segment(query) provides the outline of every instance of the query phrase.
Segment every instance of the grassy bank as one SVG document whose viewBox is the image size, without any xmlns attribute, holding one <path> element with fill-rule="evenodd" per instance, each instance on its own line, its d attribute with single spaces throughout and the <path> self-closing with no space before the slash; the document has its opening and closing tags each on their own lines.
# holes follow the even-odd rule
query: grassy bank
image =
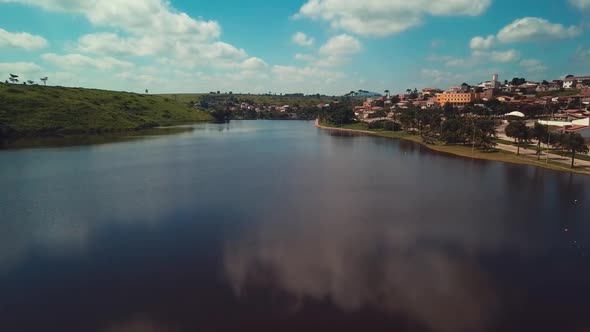
<svg viewBox="0 0 590 332">
<path fill-rule="evenodd" d="M 568 158 L 571 158 L 571 153 L 567 152 L 555 148 L 551 148 L 549 152 L 551 154 L 553 154 Z M 589 155 L 581 154 L 576 153 L 575 157 L 577 161 L 578 160 L 590 161 L 590 157 Z M 503 144 L 511 145 L 512 146 L 516 146 L 515 142 L 513 141 L 501 139 L 497 139 L 497 142 Z M 536 150 L 537 146 L 538 145 L 534 143 L 527 145 L 527 149 L 532 150 Z M 544 153 L 546 150 L 544 147 L 543 149 Z"/>
<path fill-rule="evenodd" d="M 321 126 L 333 129 L 341 129 L 366 132 L 371 135 L 389 138 L 409 140 L 420 144 L 432 150 L 468 158 L 480 159 L 487 160 L 504 162 L 516 164 L 531 165 L 559 171 L 571 172 L 582 174 L 590 174 L 590 172 L 583 169 L 572 169 L 561 163 L 550 161 L 547 164 L 545 160 L 539 161 L 535 157 L 523 156 L 518 156 L 514 153 L 507 151 L 499 150 L 495 150 L 488 152 L 481 151 L 477 149 L 474 150 L 471 146 L 460 145 L 430 144 L 425 143 L 420 136 L 402 131 L 395 132 L 379 130 L 369 130 L 366 123 L 357 123 L 340 127 L 322 123 Z"/>
<path fill-rule="evenodd" d="M 184 104 L 162 96 L 146 95 L 122 92 L 76 88 L 12 85 L 0 84 L 0 137 L 45 136 L 108 133 L 113 132 L 132 131 L 161 126 L 167 126 L 213 120 L 208 113 L 193 109 Z"/>
<path fill-rule="evenodd" d="M 569 90 L 551 91 L 541 92 L 537 93 L 538 98 L 539 97 L 565 97 L 575 95 L 579 95 L 581 91 L 578 89 L 567 89 Z"/>
</svg>

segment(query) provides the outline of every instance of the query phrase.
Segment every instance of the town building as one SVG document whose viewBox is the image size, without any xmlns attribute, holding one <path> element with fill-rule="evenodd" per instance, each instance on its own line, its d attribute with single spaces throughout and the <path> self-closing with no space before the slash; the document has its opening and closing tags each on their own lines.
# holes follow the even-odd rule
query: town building
<svg viewBox="0 0 590 332">
<path fill-rule="evenodd" d="M 441 90 L 434 88 L 426 88 L 422 90 L 422 95 L 427 96 L 432 96 L 436 94 L 437 93 L 442 92 Z"/>
<path fill-rule="evenodd" d="M 577 126 L 566 127 L 563 132 L 570 133 L 576 133 L 580 135 L 584 138 L 586 139 L 590 139 L 590 126 L 584 125 L 575 125 Z"/>
<path fill-rule="evenodd" d="M 476 94 L 472 92 L 463 93 L 459 92 L 447 92 L 443 93 L 437 94 L 437 101 L 441 106 L 445 106 L 446 104 L 450 104 L 456 107 L 461 107 L 474 102 L 478 99 Z"/>
<path fill-rule="evenodd" d="M 572 89 L 578 87 L 578 83 L 582 83 L 590 81 L 590 76 L 578 76 L 568 75 L 563 81 L 563 88 L 566 89 Z M 584 85 L 579 85 L 582 86 Z"/>
<path fill-rule="evenodd" d="M 501 86 L 501 84 L 499 80 L 499 75 L 497 74 L 493 74 L 492 76 L 492 80 L 490 81 L 483 82 L 476 86 L 485 90 L 490 89 L 499 89 Z"/>
<path fill-rule="evenodd" d="M 555 83 L 551 83 L 547 84 L 542 84 L 538 85 L 535 92 L 545 92 L 558 91 L 561 89 L 562 83 L 557 84 Z"/>
<path fill-rule="evenodd" d="M 522 95 L 531 94 L 535 94 L 539 84 L 528 82 L 525 83 L 520 85 L 516 88 L 515 92 L 518 94 Z"/>
<path fill-rule="evenodd" d="M 492 100 L 499 90 L 495 89 L 487 89 L 480 93 L 479 92 L 479 97 L 478 99 L 486 101 Z"/>
<path fill-rule="evenodd" d="M 569 110 L 562 114 L 555 116 L 549 120 L 543 120 L 537 121 L 543 125 L 560 127 L 562 132 L 567 133 L 567 132 L 580 134 L 583 137 L 587 139 L 590 138 L 590 119 L 583 110 Z"/>
</svg>

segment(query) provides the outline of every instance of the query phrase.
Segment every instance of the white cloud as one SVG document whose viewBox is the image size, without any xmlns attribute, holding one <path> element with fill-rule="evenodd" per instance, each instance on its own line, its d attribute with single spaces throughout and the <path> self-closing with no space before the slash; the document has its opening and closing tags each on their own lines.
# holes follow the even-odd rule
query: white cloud
<svg viewBox="0 0 590 332">
<path fill-rule="evenodd" d="M 573 58 L 574 58 L 574 61 L 581 61 L 583 62 L 590 61 L 590 49 L 582 46 L 579 46 L 576 50 L 576 51 Z"/>
<path fill-rule="evenodd" d="M 43 60 L 59 67 L 67 69 L 82 69 L 86 68 L 104 70 L 110 70 L 124 68 L 132 68 L 135 64 L 110 57 L 93 58 L 79 54 L 58 55 L 53 53 L 47 53 L 40 56 Z"/>
<path fill-rule="evenodd" d="M 426 59 L 432 62 L 439 62 L 444 63 L 445 66 L 450 67 L 468 68 L 473 66 L 494 63 L 507 63 L 517 61 L 520 59 L 520 53 L 513 49 L 503 51 L 491 50 L 476 50 L 478 49 L 474 50 L 473 49 L 470 57 L 462 58 L 450 56 L 432 55 Z"/>
<path fill-rule="evenodd" d="M 493 35 L 488 35 L 490 36 L 486 37 L 477 36 L 471 39 L 470 44 L 470 48 L 473 49 L 487 49 L 491 48 L 494 44 L 497 38 Z"/>
<path fill-rule="evenodd" d="M 503 51 L 479 51 L 477 50 L 473 51 L 472 56 L 479 59 L 480 62 L 485 62 L 486 60 L 490 62 L 496 62 L 505 63 L 517 61 L 520 57 L 520 53 L 513 49 Z"/>
<path fill-rule="evenodd" d="M 495 35 L 490 35 L 486 37 L 477 36 L 471 39 L 470 46 L 473 49 L 488 49 L 499 43 L 512 43 L 534 41 L 547 41 L 573 38 L 581 34 L 581 28 L 572 25 L 568 27 L 561 24 L 551 22 L 543 18 L 531 17 L 524 17 L 516 20 L 503 28 Z"/>
<path fill-rule="evenodd" d="M 151 75 L 145 74 L 137 74 L 133 72 L 124 71 L 126 72 L 124 72 L 119 73 L 114 76 L 119 79 L 137 82 L 140 82 L 148 85 L 153 83 L 158 80 L 157 79 L 157 78 Z"/>
<path fill-rule="evenodd" d="M 175 10 L 167 0 L 143 0 L 139 1 L 95 0 L 78 1 L 72 0 L 0 0 L 0 2 L 12 2 L 37 6 L 47 10 L 67 12 L 82 15 L 96 27 L 115 28 L 115 32 L 96 32 L 79 37 L 78 43 L 70 52 L 75 53 L 66 56 L 46 55 L 47 60 L 63 66 L 67 65 L 65 59 L 72 59 L 77 66 L 86 66 L 99 68 L 128 66 L 129 62 L 118 60 L 114 57 L 151 57 L 146 61 L 158 59 L 162 63 L 175 68 L 182 68 L 186 71 L 198 67 L 202 69 L 207 68 L 231 70 L 253 70 L 245 67 L 260 66 L 264 61 L 249 56 L 245 50 L 219 40 L 221 33 L 221 27 L 216 21 L 192 18 L 185 13 Z"/>
<path fill-rule="evenodd" d="M 422 23 L 425 16 L 477 16 L 485 12 L 492 2 L 491 0 L 416 0 L 412 1 L 402 0 L 373 0 L 369 1 L 347 0 L 308 0 L 294 17 L 299 18 L 307 18 L 328 22 L 332 28 L 341 30 L 360 35 L 382 37 L 401 32 Z"/>
<path fill-rule="evenodd" d="M 329 67 L 340 66 L 348 62 L 352 56 L 362 50 L 362 44 L 358 39 L 346 34 L 342 34 L 337 36 L 330 38 L 324 45 L 320 47 L 319 52 L 320 56 L 315 63 L 316 66 L 323 67 Z"/>
<path fill-rule="evenodd" d="M 168 52 L 173 57 L 163 57 L 160 61 L 173 68 L 183 70 L 200 68 L 198 69 L 211 68 L 217 70 L 223 69 L 228 70 L 232 70 L 241 67 L 248 60 L 252 61 L 245 50 L 234 47 L 233 45 L 222 42 L 215 42 L 208 44 L 182 45 L 175 46 Z"/>
<path fill-rule="evenodd" d="M 189 67 L 206 66 L 224 67 L 230 64 L 237 64 L 247 58 L 248 54 L 245 50 L 221 41 L 186 40 L 178 39 L 172 35 L 149 33 L 139 36 L 124 37 L 111 33 L 99 33 L 86 35 L 80 38 L 78 48 L 79 52 L 88 52 L 103 55 L 160 56 L 170 58 L 170 64 Z"/>
<path fill-rule="evenodd" d="M 293 57 L 297 60 L 302 61 L 313 61 L 316 59 L 313 55 L 307 54 L 298 53 Z"/>
<path fill-rule="evenodd" d="M 123 38 L 114 33 L 95 33 L 93 34 L 88 34 L 81 37 L 78 42 L 78 50 L 87 53 L 117 55 L 129 55 L 146 56 L 153 55 L 165 50 L 165 44 L 163 43 L 155 42 L 152 36 L 147 35 L 139 38 Z"/>
<path fill-rule="evenodd" d="M 570 4 L 581 10 L 585 10 L 590 9 L 590 0 L 569 0 Z"/>
<path fill-rule="evenodd" d="M 590 71 L 590 48 L 584 45 L 577 46 L 577 48 L 571 57 L 570 56 L 571 67 L 566 74 L 575 74 L 575 72 L 586 72 Z"/>
<path fill-rule="evenodd" d="M 289 84 L 289 89 L 295 89 L 300 92 L 310 93 L 325 92 L 330 91 L 335 94 L 341 94 L 351 90 L 350 81 L 342 79 L 347 76 L 339 71 L 334 70 L 334 67 L 340 66 L 350 61 L 352 56 L 362 50 L 362 45 L 356 38 L 343 34 L 329 39 L 325 44 L 321 46 L 316 54 L 296 53 L 293 58 L 306 64 L 301 67 L 276 65 L 272 67 L 272 72 L 277 82 L 281 82 L 282 86 Z"/>
<path fill-rule="evenodd" d="M 420 74 L 422 78 L 423 78 L 429 82 L 437 84 L 446 84 L 450 85 L 454 84 L 455 85 L 461 83 L 457 83 L 465 80 L 465 76 L 460 74 L 443 71 L 436 69 L 426 68 L 421 70 Z"/>
<path fill-rule="evenodd" d="M 119 28 L 132 34 L 141 35 L 150 33 L 169 34 L 189 40 L 207 40 L 219 37 L 221 33 L 221 29 L 218 23 L 214 21 L 206 21 L 193 19 L 185 13 L 178 12 L 171 7 L 168 1 L 158 0 L 129 1 L 111 0 L 87 0 L 83 1 L 73 0 L 0 0 L 0 2 L 11 3 L 18 3 L 37 6 L 49 10 L 55 11 L 72 12 L 86 16 L 89 21 L 95 25 Z"/>
<path fill-rule="evenodd" d="M 154 56 L 162 58 L 161 62 L 171 66 L 188 68 L 203 67 L 225 68 L 230 69 L 240 66 L 242 62 L 249 59 L 247 52 L 230 44 L 220 41 L 214 41 L 204 42 L 196 41 L 184 43 L 165 35 L 149 35 L 124 38 L 112 33 L 98 33 L 84 36 L 80 38 L 77 50 L 83 53 L 92 53 L 101 55 L 134 56 Z"/>
<path fill-rule="evenodd" d="M 431 48 L 438 48 L 444 45 L 445 43 L 445 41 L 441 39 L 433 39 L 430 44 Z"/>
<path fill-rule="evenodd" d="M 247 70 L 260 70 L 264 69 L 268 66 L 266 62 L 259 58 L 253 57 L 248 59 L 247 59 L 241 64 L 241 68 Z"/>
<path fill-rule="evenodd" d="M 13 33 L 0 28 L 0 48 L 6 47 L 9 48 L 18 48 L 28 50 L 38 50 L 46 47 L 49 45 L 48 41 L 44 38 L 40 36 L 33 35 L 25 32 L 21 32 Z"/>
<path fill-rule="evenodd" d="M 539 60 L 535 59 L 525 59 L 527 60 L 522 60 L 520 63 L 520 65 L 527 67 L 536 66 L 541 65 L 543 63 Z"/>
<path fill-rule="evenodd" d="M 305 46 L 309 47 L 313 46 L 314 42 L 314 38 L 308 36 L 304 33 L 300 32 L 298 32 L 292 36 L 292 42 L 300 46 Z"/>
<path fill-rule="evenodd" d="M 575 26 L 566 27 L 561 24 L 552 23 L 545 19 L 533 17 L 526 17 L 516 20 L 499 31 L 497 37 L 500 42 L 507 43 L 527 41 L 552 40 L 566 39 L 578 36 L 581 32 L 581 29 Z"/>
<path fill-rule="evenodd" d="M 349 35 L 345 34 L 341 34 L 330 39 L 320 48 L 320 53 L 324 55 L 348 55 L 357 53 L 361 51 L 362 46 L 359 40 Z"/>
<path fill-rule="evenodd" d="M 286 81 L 304 82 L 310 79 L 319 79 L 330 82 L 332 80 L 343 77 L 342 73 L 333 72 L 319 69 L 318 68 L 309 66 L 305 67 L 284 66 L 276 65 L 272 67 L 272 71 L 279 80 Z"/>
<path fill-rule="evenodd" d="M 547 69 L 543 62 L 537 59 L 525 59 L 520 62 L 520 65 L 525 68 L 526 72 L 530 74 L 534 74 L 541 73 L 545 72 Z"/>
<path fill-rule="evenodd" d="M 445 62 L 454 59 L 454 57 L 452 56 L 441 55 L 433 54 L 434 55 L 430 55 L 426 58 L 428 61 L 435 62 Z"/>
<path fill-rule="evenodd" d="M 426 78 L 432 78 L 436 80 L 434 81 L 439 81 L 448 73 L 444 73 L 441 71 L 437 69 L 430 69 L 426 68 L 421 70 L 421 75 Z"/>
<path fill-rule="evenodd" d="M 449 67 L 457 67 L 470 66 L 474 63 L 473 59 L 455 58 L 451 58 L 445 61 L 445 65 Z"/>
</svg>

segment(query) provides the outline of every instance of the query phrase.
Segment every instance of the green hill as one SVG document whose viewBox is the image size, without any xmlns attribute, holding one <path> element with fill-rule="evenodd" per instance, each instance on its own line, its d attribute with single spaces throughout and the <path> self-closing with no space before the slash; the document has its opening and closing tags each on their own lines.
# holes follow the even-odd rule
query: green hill
<svg viewBox="0 0 590 332">
<path fill-rule="evenodd" d="M 311 95 L 303 96 L 275 95 L 238 94 L 220 94 L 196 93 L 194 94 L 166 94 L 162 96 L 185 103 L 196 103 L 197 105 L 205 98 L 215 100 L 218 102 L 222 102 L 231 98 L 239 102 L 247 102 L 258 105 L 273 105 L 277 106 L 290 105 L 297 105 L 303 107 L 308 106 L 314 106 L 321 103 L 322 104 L 329 103 L 335 99 L 336 97 Z"/>
<path fill-rule="evenodd" d="M 76 88 L 12 85 L 0 83 L 0 137 L 39 136 L 46 136 L 80 134 L 94 134 L 101 133 L 138 130 L 160 126 L 167 126 L 206 121 L 211 121 L 212 117 L 208 113 L 188 107 L 187 105 L 162 96 L 136 94 L 132 93 Z"/>
</svg>

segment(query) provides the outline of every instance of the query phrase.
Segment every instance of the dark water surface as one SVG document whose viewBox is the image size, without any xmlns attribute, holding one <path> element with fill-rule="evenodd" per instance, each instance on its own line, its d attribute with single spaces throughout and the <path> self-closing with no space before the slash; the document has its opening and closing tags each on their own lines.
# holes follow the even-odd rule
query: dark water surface
<svg viewBox="0 0 590 332">
<path fill-rule="evenodd" d="M 193 132 L 145 140 L 93 146 L 0 151 L 0 331 L 121 332 L 246 331 L 590 331 L 590 177 L 560 173 L 531 167 L 465 159 L 432 152 L 410 142 L 367 137 L 336 137 L 315 129 L 312 122 L 258 122 L 198 125 Z"/>
</svg>

